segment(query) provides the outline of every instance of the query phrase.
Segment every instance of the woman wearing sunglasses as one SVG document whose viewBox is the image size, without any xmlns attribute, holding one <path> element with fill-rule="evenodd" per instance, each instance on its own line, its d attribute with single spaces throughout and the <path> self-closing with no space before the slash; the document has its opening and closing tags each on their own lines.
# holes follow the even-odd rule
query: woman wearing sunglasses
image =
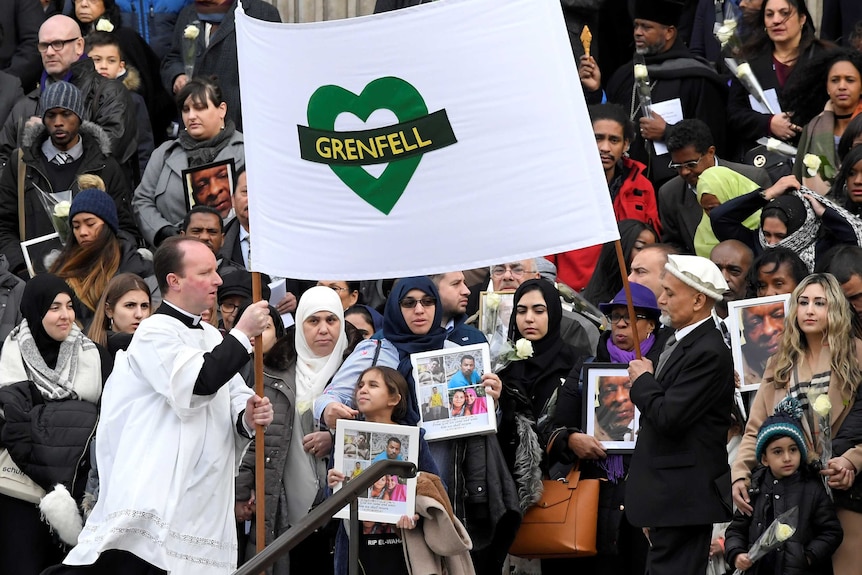
<svg viewBox="0 0 862 575">
<path fill-rule="evenodd" d="M 419 404 L 416 397 L 410 354 L 458 346 L 447 340 L 447 333 L 441 326 L 443 311 L 435 284 L 427 276 L 399 279 L 388 298 L 384 307 L 382 339 L 371 338 L 360 343 L 346 360 L 322 395 L 314 403 L 314 417 L 333 430 L 338 419 L 355 419 L 358 415 L 353 399 L 356 385 L 362 372 L 373 365 L 395 368 L 407 379 L 409 398 L 406 418 L 400 424 L 416 425 L 419 420 Z M 474 525 L 474 520 L 464 516 L 470 512 L 463 499 L 472 494 L 469 486 L 482 485 L 485 506 L 492 500 L 500 505 L 490 511 L 491 516 L 467 529 L 474 542 L 474 551 L 483 546 L 492 556 L 474 560 L 478 573 L 500 573 L 510 540 L 502 531 L 503 517 L 510 518 L 509 512 L 517 513 L 517 500 L 508 509 L 501 500 L 499 472 L 486 468 L 486 449 L 495 449 L 502 466 L 502 457 L 494 436 L 479 436 L 463 439 L 437 441 L 430 444 L 432 454 L 460 519 L 466 525 Z M 498 375 L 485 371 L 481 380 L 487 395 L 498 401 L 502 385 Z M 465 448 L 455 449 L 457 441 L 466 446 L 466 452 L 477 453 L 481 449 L 482 456 L 465 457 Z M 468 477 L 465 468 L 473 463 L 477 475 Z M 509 536 L 514 537 L 514 525 Z"/>
</svg>

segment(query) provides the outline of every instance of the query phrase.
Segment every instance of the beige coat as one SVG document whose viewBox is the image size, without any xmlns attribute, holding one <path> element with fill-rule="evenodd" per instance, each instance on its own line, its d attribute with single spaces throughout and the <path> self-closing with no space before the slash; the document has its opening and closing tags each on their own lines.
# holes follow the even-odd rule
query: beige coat
<svg viewBox="0 0 862 575">
<path fill-rule="evenodd" d="M 416 529 L 402 531 L 404 551 L 409 572 L 413 575 L 476 575 L 469 551 L 472 549 L 472 542 L 462 523 L 454 516 L 448 496 L 439 478 L 432 474 L 420 473 L 417 480 L 416 511 L 423 520 Z"/>
<path fill-rule="evenodd" d="M 732 466 L 732 482 L 742 479 L 749 484 L 752 469 L 756 466 L 755 449 L 757 435 L 765 419 L 772 414 L 776 405 L 789 394 L 788 386 L 777 387 L 772 381 L 774 362 L 771 358 L 764 373 L 763 382 L 759 388 L 750 409 L 750 413 L 739 452 Z M 829 383 L 828 394 L 832 407 L 830 420 L 833 438 L 834 438 L 855 401 L 855 395 L 842 395 L 837 383 L 833 377 Z M 855 467 L 858 472 L 862 467 L 862 443 L 842 454 L 834 454 L 847 458 Z M 803 426 L 810 459 L 817 458 L 813 444 L 813 436 L 805 418 L 803 418 Z M 862 343 L 857 339 L 857 358 L 862 354 Z"/>
</svg>

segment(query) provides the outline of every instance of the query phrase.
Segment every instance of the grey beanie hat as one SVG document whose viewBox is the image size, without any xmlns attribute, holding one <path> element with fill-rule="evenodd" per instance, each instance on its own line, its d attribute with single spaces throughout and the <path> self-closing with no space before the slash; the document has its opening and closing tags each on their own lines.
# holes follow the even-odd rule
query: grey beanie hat
<svg viewBox="0 0 862 575">
<path fill-rule="evenodd" d="M 82 94 L 78 88 L 72 84 L 64 81 L 58 81 L 48 86 L 40 95 L 38 114 L 43 119 L 48 110 L 56 108 L 62 108 L 70 111 L 76 114 L 82 122 L 84 118 L 84 106 Z"/>
</svg>

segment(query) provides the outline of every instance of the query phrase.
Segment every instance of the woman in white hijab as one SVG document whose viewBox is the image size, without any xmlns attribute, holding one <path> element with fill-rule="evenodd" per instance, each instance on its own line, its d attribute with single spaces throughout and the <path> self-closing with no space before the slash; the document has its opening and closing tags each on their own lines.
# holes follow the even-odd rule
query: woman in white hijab
<svg viewBox="0 0 862 575">
<path fill-rule="evenodd" d="M 329 287 L 319 286 L 308 290 L 300 298 L 296 312 L 296 325 L 289 328 L 269 350 L 264 346 L 265 393 L 273 404 L 274 420 L 265 433 L 266 489 L 266 522 L 267 544 L 307 515 L 320 490 L 325 484 L 327 461 L 331 452 L 332 436 L 328 431 L 319 431 L 312 414 L 313 403 L 342 363 L 344 353 L 348 345 L 342 305 L 337 293 Z M 279 561 L 269 573 L 276 575 L 313 572 L 322 575 L 332 571 L 332 561 L 324 559 L 329 557 L 329 536 L 317 531 L 289 553 L 290 561 Z M 250 449 L 244 459 L 236 484 L 236 512 L 238 521 L 251 520 L 254 512 L 254 450 Z M 248 550 L 247 558 L 254 553 L 254 528 Z"/>
</svg>

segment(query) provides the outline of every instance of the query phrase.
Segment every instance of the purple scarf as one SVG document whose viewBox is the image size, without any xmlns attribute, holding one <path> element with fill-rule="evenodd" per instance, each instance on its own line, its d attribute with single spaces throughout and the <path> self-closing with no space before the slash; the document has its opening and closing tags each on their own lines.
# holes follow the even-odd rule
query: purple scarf
<svg viewBox="0 0 862 575">
<path fill-rule="evenodd" d="M 636 358 L 634 350 L 630 351 L 622 350 L 612 342 L 612 338 L 608 338 L 607 343 L 607 347 L 612 363 L 622 363 L 627 364 Z M 652 333 L 640 343 L 640 347 L 641 355 L 644 356 L 651 350 L 655 342 L 655 335 Z"/>
</svg>

